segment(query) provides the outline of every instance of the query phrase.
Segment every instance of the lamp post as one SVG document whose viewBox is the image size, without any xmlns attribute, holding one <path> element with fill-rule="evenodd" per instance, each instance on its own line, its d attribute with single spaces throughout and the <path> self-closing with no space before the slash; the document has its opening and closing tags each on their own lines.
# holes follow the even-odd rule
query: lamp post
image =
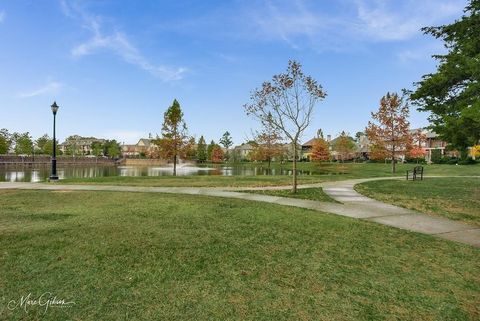
<svg viewBox="0 0 480 321">
<path fill-rule="evenodd" d="M 56 137 L 55 133 L 56 123 L 56 115 L 59 107 L 56 103 L 55 100 L 54 102 L 51 106 L 51 108 L 53 115 L 53 143 L 52 141 L 53 146 L 52 165 L 52 169 L 51 174 L 49 178 L 50 181 L 57 181 L 58 179 L 56 167 Z"/>
</svg>

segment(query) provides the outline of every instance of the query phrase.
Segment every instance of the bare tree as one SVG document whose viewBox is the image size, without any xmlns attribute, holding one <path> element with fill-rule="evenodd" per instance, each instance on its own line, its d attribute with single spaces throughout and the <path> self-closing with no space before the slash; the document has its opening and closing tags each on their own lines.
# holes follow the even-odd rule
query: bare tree
<svg viewBox="0 0 480 321">
<path fill-rule="evenodd" d="M 327 96 L 320 84 L 311 77 L 303 74 L 300 63 L 293 61 L 289 61 L 286 73 L 274 75 L 271 81 L 264 82 L 261 87 L 254 90 L 251 95 L 249 104 L 244 105 L 246 113 L 260 120 L 263 124 L 268 123 L 272 126 L 280 130 L 290 142 L 294 151 L 293 168 L 293 186 L 292 190 L 295 194 L 297 190 L 297 148 L 301 135 L 311 122 L 315 105 L 321 100 Z"/>
</svg>

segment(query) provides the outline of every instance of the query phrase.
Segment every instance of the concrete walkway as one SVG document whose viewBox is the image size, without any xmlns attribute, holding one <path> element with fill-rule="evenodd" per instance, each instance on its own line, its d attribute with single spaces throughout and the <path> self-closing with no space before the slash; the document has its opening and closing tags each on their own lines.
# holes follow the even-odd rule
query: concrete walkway
<svg viewBox="0 0 480 321">
<path fill-rule="evenodd" d="M 233 198 L 264 202 L 310 209 L 374 222 L 402 229 L 431 235 L 445 239 L 480 247 L 480 228 L 470 225 L 438 217 L 429 216 L 421 213 L 373 200 L 354 191 L 354 185 L 368 181 L 382 179 L 393 179 L 389 178 L 376 178 L 349 180 L 298 186 L 302 188 L 315 187 L 322 187 L 325 193 L 341 203 L 325 202 L 272 196 L 240 192 L 238 190 L 271 189 L 286 189 L 290 187 L 246 188 L 205 188 L 183 187 L 153 187 L 94 185 L 62 185 L 39 183 L 22 183 L 0 182 L 0 189 L 27 189 L 50 190 L 99 191 L 143 192 L 156 193 L 168 193 L 198 195 Z"/>
</svg>

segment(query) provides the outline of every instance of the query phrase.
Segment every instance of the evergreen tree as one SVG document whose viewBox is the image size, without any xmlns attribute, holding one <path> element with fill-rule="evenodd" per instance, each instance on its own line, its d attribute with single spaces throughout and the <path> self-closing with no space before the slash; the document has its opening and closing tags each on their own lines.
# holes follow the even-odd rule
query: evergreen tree
<svg viewBox="0 0 480 321">
<path fill-rule="evenodd" d="M 213 150 L 215 147 L 216 146 L 217 146 L 215 142 L 214 141 L 213 139 L 208 146 L 207 149 L 207 158 L 210 162 L 212 160 L 212 156 Z"/>
<path fill-rule="evenodd" d="M 471 0 L 465 10 L 465 15 L 460 19 L 449 25 L 423 28 L 424 33 L 443 40 L 448 51 L 446 55 L 438 55 L 432 56 L 439 61 L 436 73 L 424 75 L 421 80 L 415 84 L 417 88 L 410 97 L 413 103 L 419 106 L 419 111 L 425 111 L 430 113 L 429 119 L 432 124 L 432 128 L 441 138 L 450 143 L 452 147 L 459 149 L 465 158 L 467 147 L 477 144 L 480 139 L 480 65 L 479 61 L 480 53 L 480 0 Z"/>
<path fill-rule="evenodd" d="M 233 144 L 232 138 L 229 132 L 227 130 L 223 135 L 221 139 L 219 141 L 220 145 L 221 145 L 225 148 L 226 152 L 226 154 L 224 155 L 226 159 L 229 159 L 228 150 Z"/>
<path fill-rule="evenodd" d="M 199 140 L 197 146 L 196 157 L 198 162 L 205 162 L 207 159 L 207 146 L 204 138 L 203 135 L 202 135 Z"/>
</svg>

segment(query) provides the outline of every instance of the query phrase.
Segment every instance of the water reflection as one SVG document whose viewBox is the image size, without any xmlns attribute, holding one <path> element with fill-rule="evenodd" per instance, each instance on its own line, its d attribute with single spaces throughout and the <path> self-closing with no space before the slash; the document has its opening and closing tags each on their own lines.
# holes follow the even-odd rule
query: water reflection
<svg viewBox="0 0 480 321">
<path fill-rule="evenodd" d="M 167 166 L 163 167 L 153 166 L 149 167 L 133 166 L 73 166 L 71 167 L 58 167 L 57 172 L 60 179 L 69 178 L 85 178 L 115 176 L 165 176 L 173 174 L 173 166 Z M 196 175 L 246 176 L 267 175 L 292 175 L 292 170 L 283 168 L 274 168 L 270 169 L 264 166 L 244 165 L 237 165 L 233 166 L 229 165 L 205 165 L 193 166 L 181 164 L 177 168 L 177 176 Z M 0 167 L 0 181 L 15 182 L 38 182 L 47 180 L 50 174 L 50 166 L 33 168 L 28 167 L 20 168 Z M 320 172 L 304 171 L 297 171 L 301 175 L 321 174 Z"/>
</svg>

